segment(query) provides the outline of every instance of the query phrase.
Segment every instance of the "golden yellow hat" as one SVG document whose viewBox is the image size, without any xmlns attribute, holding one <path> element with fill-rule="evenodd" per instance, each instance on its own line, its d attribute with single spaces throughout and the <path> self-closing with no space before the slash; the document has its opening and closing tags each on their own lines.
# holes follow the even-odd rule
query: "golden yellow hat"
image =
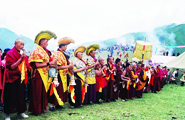
<svg viewBox="0 0 185 120">
<path fill-rule="evenodd" d="M 50 40 L 52 38 L 56 39 L 57 38 L 56 34 L 48 30 L 43 31 L 39 32 L 35 38 L 35 41 L 33 41 L 37 44 L 39 44 L 39 41 L 44 38 L 48 40 Z"/>
<path fill-rule="evenodd" d="M 79 47 L 75 50 L 74 55 L 76 58 L 76 53 L 80 52 L 83 53 L 86 49 L 86 47 L 85 46 L 81 46 Z"/>
<path fill-rule="evenodd" d="M 98 44 L 95 44 L 88 46 L 86 50 L 86 55 L 89 55 L 90 51 L 94 50 L 95 52 L 98 48 L 99 50 L 99 45 Z"/>
<path fill-rule="evenodd" d="M 75 43 L 76 42 L 72 39 L 68 37 L 63 37 L 65 38 L 61 38 L 58 42 L 58 46 L 62 44 L 67 45 L 71 43 Z"/>
</svg>

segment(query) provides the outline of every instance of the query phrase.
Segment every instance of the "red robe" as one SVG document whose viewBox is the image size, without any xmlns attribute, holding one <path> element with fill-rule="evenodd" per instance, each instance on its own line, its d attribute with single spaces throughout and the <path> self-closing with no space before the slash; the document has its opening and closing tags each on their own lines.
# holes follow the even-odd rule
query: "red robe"
<svg viewBox="0 0 185 120">
<path fill-rule="evenodd" d="M 12 65 L 19 60 L 21 56 L 14 46 L 6 55 L 6 68 L 7 68 L 5 72 L 5 80 L 6 84 L 5 86 L 4 103 L 5 101 L 4 112 L 7 114 L 14 113 L 19 112 L 17 113 L 22 113 L 26 111 L 25 93 L 25 84 L 23 83 L 21 83 L 21 73 L 18 68 L 18 67 L 14 69 L 11 69 L 11 65 Z M 28 60 L 25 57 L 26 61 Z"/>
<path fill-rule="evenodd" d="M 105 79 L 109 78 L 107 76 L 109 75 L 107 73 L 104 69 L 103 71 L 106 76 L 107 77 L 102 77 L 104 76 L 102 74 L 98 76 L 97 75 L 95 76 L 96 80 L 96 91 L 102 91 L 99 89 L 102 89 L 107 86 L 108 82 L 109 81 Z"/>
<path fill-rule="evenodd" d="M 154 74 L 153 86 L 153 90 L 154 92 L 162 90 L 161 89 L 160 82 L 161 74 L 161 70 L 155 69 Z"/>
<path fill-rule="evenodd" d="M 5 72 L 4 71 L 6 70 L 6 66 L 4 64 L 4 68 L 2 67 L 3 63 L 1 61 L 1 56 L 0 58 L 0 103 L 3 103 L 3 95 L 4 91 L 5 79 Z"/>
</svg>

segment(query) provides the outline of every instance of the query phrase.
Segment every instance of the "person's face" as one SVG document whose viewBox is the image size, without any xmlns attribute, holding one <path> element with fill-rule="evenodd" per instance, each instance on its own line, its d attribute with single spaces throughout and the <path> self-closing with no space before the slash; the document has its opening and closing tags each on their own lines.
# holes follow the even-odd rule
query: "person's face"
<svg viewBox="0 0 185 120">
<path fill-rule="evenodd" d="M 121 65 L 121 61 L 117 63 L 117 65 Z"/>
<path fill-rule="evenodd" d="M 138 69 L 142 68 L 141 67 L 141 65 L 138 65 Z"/>
<path fill-rule="evenodd" d="M 42 41 L 41 44 L 43 48 L 46 48 L 48 45 L 48 40 L 46 39 Z"/>
<path fill-rule="evenodd" d="M 133 67 L 135 70 L 137 66 L 136 65 L 135 63 L 133 66 Z"/>
<path fill-rule="evenodd" d="M 90 56 L 95 57 L 95 51 L 93 50 L 90 54 Z"/>
<path fill-rule="evenodd" d="M 24 41 L 23 40 L 19 40 L 16 44 L 15 42 L 15 48 L 19 51 L 23 49 L 24 47 Z"/>
<path fill-rule="evenodd" d="M 104 63 L 104 59 L 103 59 L 99 61 L 102 66 Z"/>
<path fill-rule="evenodd" d="M 142 70 L 146 69 L 144 68 L 146 67 L 142 67 Z"/>
<path fill-rule="evenodd" d="M 60 48 L 64 51 L 68 50 L 67 49 L 67 45 L 65 45 Z"/>
<path fill-rule="evenodd" d="M 114 63 L 114 61 L 112 57 L 111 57 L 109 61 L 110 63 Z"/>
<path fill-rule="evenodd" d="M 83 55 L 83 53 L 79 52 L 77 54 L 77 58 L 82 59 Z"/>
<path fill-rule="evenodd" d="M 130 65 L 125 69 L 130 70 L 131 66 Z"/>
<path fill-rule="evenodd" d="M 129 70 L 133 70 L 131 66 L 129 66 Z"/>
<path fill-rule="evenodd" d="M 0 54 L 2 54 L 2 50 L 0 50 Z"/>
</svg>

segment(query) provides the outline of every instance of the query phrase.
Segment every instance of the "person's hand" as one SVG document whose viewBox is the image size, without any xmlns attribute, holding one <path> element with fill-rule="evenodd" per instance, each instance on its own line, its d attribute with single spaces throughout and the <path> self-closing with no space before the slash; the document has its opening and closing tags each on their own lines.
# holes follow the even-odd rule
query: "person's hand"
<svg viewBox="0 0 185 120">
<path fill-rule="evenodd" d="M 87 69 L 85 73 L 88 74 L 89 73 Z"/>
<path fill-rule="evenodd" d="M 71 63 L 68 68 L 69 69 L 73 68 L 73 65 Z"/>
<path fill-rule="evenodd" d="M 96 60 L 95 65 L 98 65 L 100 63 L 97 61 Z"/>
<path fill-rule="evenodd" d="M 102 70 L 106 69 L 108 67 L 104 66 L 103 66 Z"/>
<path fill-rule="evenodd" d="M 113 68 L 113 71 L 117 70 L 116 69 L 115 65 Z"/>
<path fill-rule="evenodd" d="M 57 63 L 57 59 L 56 59 L 52 61 L 51 60 L 50 65 L 56 65 Z"/>
<path fill-rule="evenodd" d="M 23 52 L 21 55 L 21 59 L 24 59 L 22 58 L 26 57 L 26 53 Z"/>
<path fill-rule="evenodd" d="M 89 69 L 89 66 L 86 66 L 82 69 L 85 70 Z"/>
</svg>

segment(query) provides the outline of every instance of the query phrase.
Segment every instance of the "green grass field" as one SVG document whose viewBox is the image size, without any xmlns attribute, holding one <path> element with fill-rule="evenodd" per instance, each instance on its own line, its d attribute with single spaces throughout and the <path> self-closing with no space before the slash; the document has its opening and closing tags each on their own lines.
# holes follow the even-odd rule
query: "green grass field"
<svg viewBox="0 0 185 120">
<path fill-rule="evenodd" d="M 71 109 L 68 107 L 68 103 L 65 104 L 66 108 L 66 109 L 57 110 L 53 112 L 49 111 L 49 113 L 38 115 L 40 116 L 34 116 L 27 113 L 30 116 L 28 120 L 73 120 L 71 119 L 78 120 L 84 119 L 87 120 L 91 119 L 94 120 L 113 120 L 113 119 L 117 120 L 121 119 L 138 120 L 165 120 L 178 119 L 180 120 L 185 119 L 185 86 L 175 85 L 166 85 L 162 90 L 156 94 L 154 93 L 144 93 L 143 98 L 140 98 L 123 102 L 120 99 L 116 102 L 88 105 L 84 106 L 81 108 Z M 17 120 L 17 115 L 12 113 L 11 117 L 13 120 Z M 0 114 L 0 118 L 3 119 L 5 114 L 1 112 Z"/>
</svg>

